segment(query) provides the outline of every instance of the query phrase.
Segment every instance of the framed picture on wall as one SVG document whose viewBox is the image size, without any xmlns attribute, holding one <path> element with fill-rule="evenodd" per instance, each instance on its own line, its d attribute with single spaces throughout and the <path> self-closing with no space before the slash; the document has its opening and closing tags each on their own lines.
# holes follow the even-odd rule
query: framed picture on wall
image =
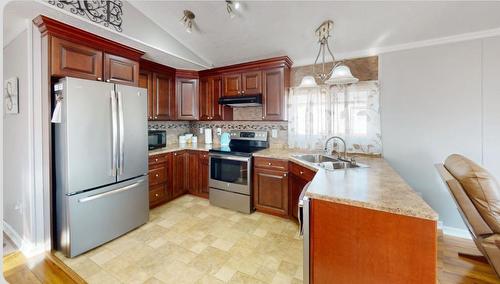
<svg viewBox="0 0 500 284">
<path fill-rule="evenodd" d="M 19 104 L 18 106 L 19 100 L 18 79 L 17 77 L 13 77 L 6 80 L 5 79 L 4 86 L 4 97 L 5 113 L 8 114 L 18 114 L 19 112 Z"/>
</svg>

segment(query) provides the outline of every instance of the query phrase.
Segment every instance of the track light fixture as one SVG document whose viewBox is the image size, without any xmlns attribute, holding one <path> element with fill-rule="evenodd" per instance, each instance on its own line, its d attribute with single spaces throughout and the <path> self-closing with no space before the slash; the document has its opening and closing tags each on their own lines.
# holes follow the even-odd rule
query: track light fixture
<svg viewBox="0 0 500 284">
<path fill-rule="evenodd" d="M 186 32 L 191 33 L 192 33 L 193 26 L 195 17 L 195 15 L 192 11 L 186 10 L 183 11 L 183 16 L 180 21 L 182 23 L 183 23 L 186 29 Z"/>
<path fill-rule="evenodd" d="M 241 4 L 239 1 L 225 0 L 226 2 L 226 8 L 228 13 L 230 17 L 230 18 L 234 18 L 236 16 L 236 12 L 234 11 L 239 11 L 241 8 Z"/>
</svg>

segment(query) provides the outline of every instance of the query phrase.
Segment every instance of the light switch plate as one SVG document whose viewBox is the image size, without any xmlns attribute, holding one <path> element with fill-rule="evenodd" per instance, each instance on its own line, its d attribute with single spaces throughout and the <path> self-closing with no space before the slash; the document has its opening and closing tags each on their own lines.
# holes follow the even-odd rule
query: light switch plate
<svg viewBox="0 0 500 284">
<path fill-rule="evenodd" d="M 272 129 L 272 138 L 277 138 L 278 134 L 278 130 L 276 129 Z"/>
<path fill-rule="evenodd" d="M 217 135 L 219 135 L 219 137 L 222 133 L 222 129 L 221 128 L 217 128 L 216 131 Z"/>
</svg>

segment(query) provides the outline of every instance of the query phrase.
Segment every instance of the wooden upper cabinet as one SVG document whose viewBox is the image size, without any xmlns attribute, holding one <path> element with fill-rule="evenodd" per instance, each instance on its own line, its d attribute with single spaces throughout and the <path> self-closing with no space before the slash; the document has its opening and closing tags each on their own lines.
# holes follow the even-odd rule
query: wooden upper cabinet
<svg viewBox="0 0 500 284">
<path fill-rule="evenodd" d="M 250 72 L 242 73 L 241 77 L 242 79 L 242 88 L 241 95 L 245 95 L 260 94 L 262 93 L 262 88 L 261 71 L 252 71 Z"/>
<path fill-rule="evenodd" d="M 153 73 L 153 120 L 175 120 L 175 109 L 176 106 L 174 74 L 165 74 Z"/>
<path fill-rule="evenodd" d="M 213 109 L 212 104 L 212 99 L 211 88 L 210 79 L 208 78 L 200 78 L 199 82 L 200 84 L 200 89 L 199 87 L 200 92 L 199 97 L 199 119 L 202 120 L 210 120 L 211 118 Z"/>
<path fill-rule="evenodd" d="M 230 107 L 226 107 L 218 103 L 219 98 L 222 97 L 222 78 L 218 76 L 212 77 L 206 77 L 200 78 L 199 109 L 199 120 L 232 120 L 232 110 Z"/>
<path fill-rule="evenodd" d="M 180 120 L 197 120 L 199 117 L 199 108 L 198 106 L 199 102 L 198 79 L 176 78 L 177 84 L 176 90 L 177 96 L 177 118 Z"/>
<path fill-rule="evenodd" d="M 123 57 L 105 53 L 104 56 L 104 81 L 109 82 L 126 85 L 138 86 L 139 76 L 139 62 L 128 59 Z"/>
<path fill-rule="evenodd" d="M 286 105 L 285 82 L 285 72 L 284 68 L 275 68 L 273 69 L 265 70 L 262 72 L 263 80 L 263 93 L 262 91 L 263 99 L 263 120 L 286 120 Z"/>
<path fill-rule="evenodd" d="M 254 205 L 257 210 L 268 213 L 280 216 L 288 216 L 288 181 L 287 172 L 258 168 L 254 168 Z"/>
<path fill-rule="evenodd" d="M 241 91 L 241 74 L 237 73 L 239 74 L 231 74 L 223 75 L 223 96 L 236 96 L 240 95 Z"/>
<path fill-rule="evenodd" d="M 153 77 L 152 73 L 147 71 L 141 70 L 139 74 L 139 80 L 138 85 L 139 87 L 147 89 L 148 99 L 148 120 L 153 120 L 154 116 L 154 112 L 153 109 L 154 105 L 153 86 Z"/>
<path fill-rule="evenodd" d="M 62 77 L 68 76 L 92 80 L 102 80 L 103 76 L 102 68 L 103 64 L 103 52 L 99 50 L 54 37 L 51 37 L 51 56 L 50 60 L 51 68 L 51 76 Z"/>
</svg>

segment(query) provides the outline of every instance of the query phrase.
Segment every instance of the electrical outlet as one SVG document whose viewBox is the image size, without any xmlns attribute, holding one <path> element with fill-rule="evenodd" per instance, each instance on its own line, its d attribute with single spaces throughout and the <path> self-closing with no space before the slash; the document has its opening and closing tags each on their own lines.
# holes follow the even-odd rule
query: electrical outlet
<svg viewBox="0 0 500 284">
<path fill-rule="evenodd" d="M 199 128 L 199 133 L 202 134 L 204 133 L 204 128 L 200 127 L 202 128 Z"/>
<path fill-rule="evenodd" d="M 278 134 L 278 130 L 276 129 L 272 129 L 272 138 L 277 138 Z"/>
<path fill-rule="evenodd" d="M 221 128 L 217 128 L 216 131 L 217 135 L 219 135 L 219 137 L 222 133 L 222 129 Z"/>
</svg>

